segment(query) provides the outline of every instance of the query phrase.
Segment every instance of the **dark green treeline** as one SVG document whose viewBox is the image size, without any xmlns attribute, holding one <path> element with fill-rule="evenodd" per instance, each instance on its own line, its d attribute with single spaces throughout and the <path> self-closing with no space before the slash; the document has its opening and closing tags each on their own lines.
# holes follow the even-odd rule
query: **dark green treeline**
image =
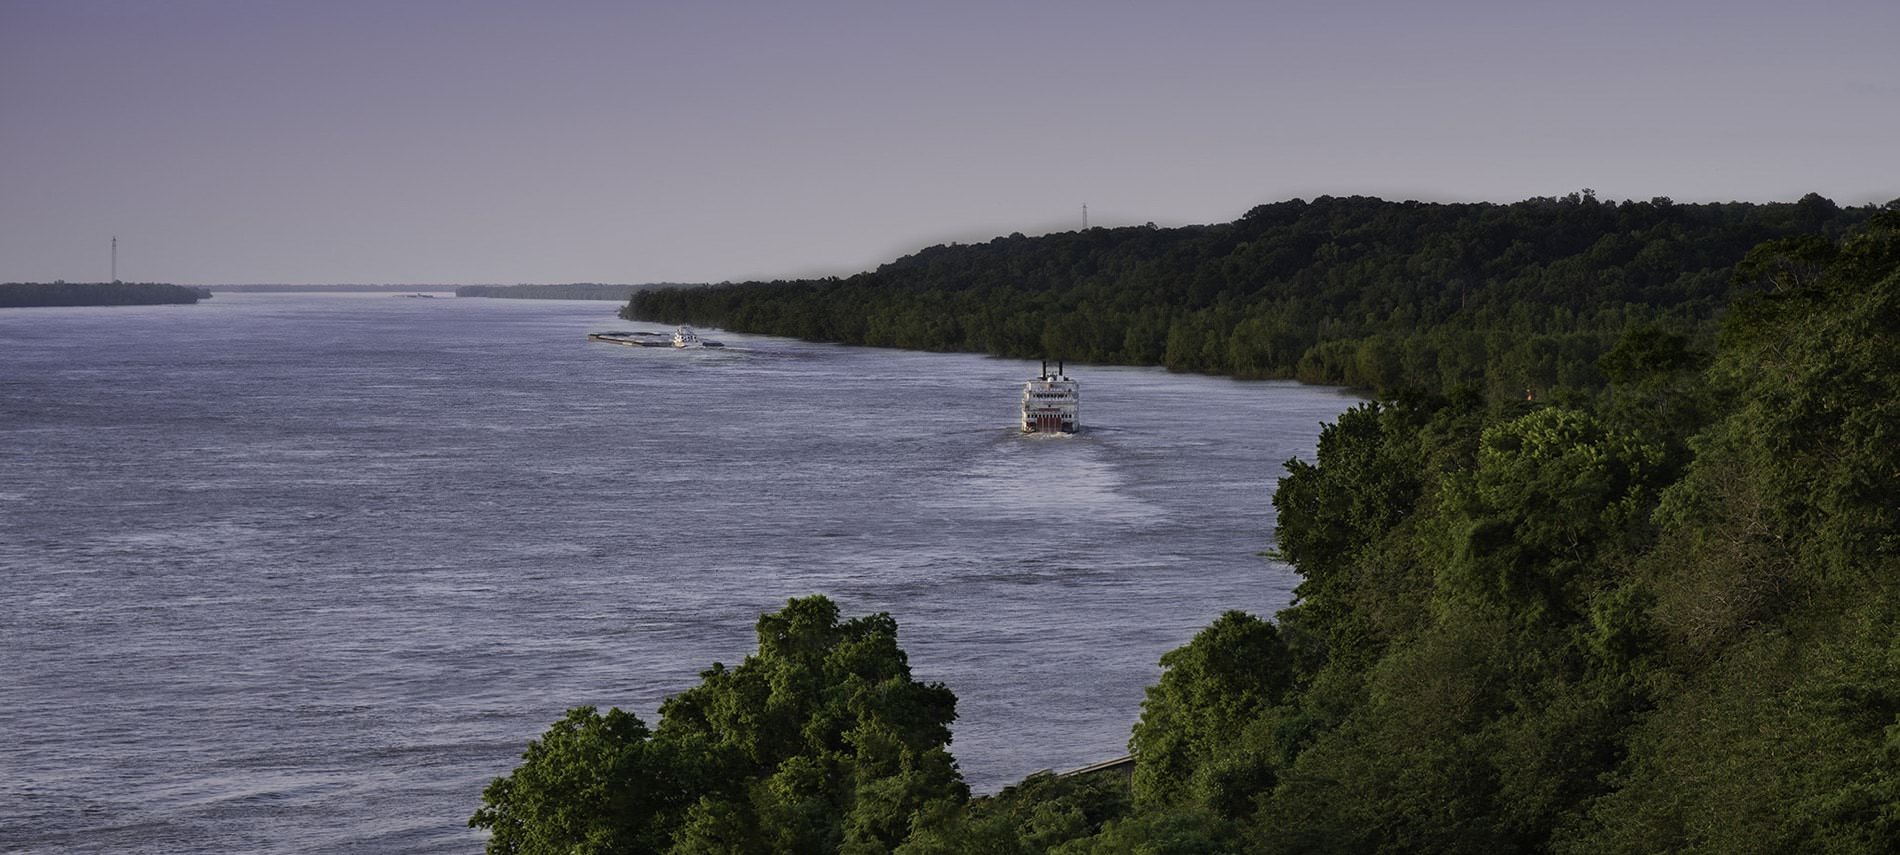
<svg viewBox="0 0 1900 855">
<path fill-rule="evenodd" d="M 61 281 L 52 283 L 0 283 L 0 308 L 74 306 L 146 305 L 162 304 L 189 304 L 211 297 L 210 291 L 202 288 L 158 283 L 69 283 Z"/>
<path fill-rule="evenodd" d="M 1166 365 L 1169 369 L 1347 385 L 1386 391 L 1480 384 L 1497 397 L 1602 384 L 1595 358 L 1632 325 L 1668 320 L 1691 325 L 1706 320 L 1733 297 L 1730 270 L 1752 246 L 1766 240 L 1801 234 L 1837 236 L 1874 209 L 1844 209 L 1817 194 L 1783 204 L 1690 204 L 1600 201 L 1587 192 L 1508 204 L 1436 204 L 1328 197 L 1262 205 L 1232 223 L 1178 228 L 1100 228 L 1029 238 L 1014 234 L 982 244 L 937 246 L 849 278 L 728 284 L 708 288 L 647 291 L 633 296 L 623 317 L 846 343 L 1106 363 Z"/>
</svg>

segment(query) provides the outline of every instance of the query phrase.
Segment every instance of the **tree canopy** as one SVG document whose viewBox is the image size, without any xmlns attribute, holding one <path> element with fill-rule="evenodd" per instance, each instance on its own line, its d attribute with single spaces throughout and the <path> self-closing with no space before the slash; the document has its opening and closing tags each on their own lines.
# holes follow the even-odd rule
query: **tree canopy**
<svg viewBox="0 0 1900 855">
<path fill-rule="evenodd" d="M 1672 333 L 1635 329 L 1601 359 L 1611 385 L 1572 403 L 1499 406 L 1456 396 L 1370 403 L 1349 412 L 1322 434 L 1316 463 L 1291 462 L 1277 494 L 1279 543 L 1306 579 L 1274 625 L 1232 613 L 1168 657 L 1135 731 L 1135 797 L 1126 813 L 1053 851 L 1118 851 L 1130 830 L 1192 820 L 1210 852 L 1893 852 L 1900 832 L 1900 403 L 1900 213 L 1883 213 L 1838 241 L 1773 242 L 1752 253 L 1741 275 L 1765 278 L 1728 316 L 1711 359 Z M 1693 399 L 1660 418 L 1652 407 L 1687 376 L 1696 377 Z"/>
<path fill-rule="evenodd" d="M 521 768 L 489 785 L 470 825 L 491 830 L 491 853 L 889 852 L 909 835 L 915 815 L 966 799 L 968 792 L 947 749 L 956 699 L 945 686 L 913 681 L 891 617 L 881 614 L 840 622 L 833 602 L 816 596 L 794 600 L 758 622 L 759 650 L 733 669 L 717 664 L 702 674 L 702 682 L 662 704 L 659 726 L 650 732 L 636 716 L 614 709 L 603 716 L 588 707 L 572 710 L 527 750 Z"/>
<path fill-rule="evenodd" d="M 1597 358 L 1634 324 L 1657 323 L 1696 326 L 1760 281 L 1731 279 L 1730 272 L 1756 244 L 1781 237 L 1828 241 L 1874 213 L 1874 208 L 1844 208 L 1814 194 L 1794 203 L 1677 204 L 1663 197 L 1643 202 L 1600 201 L 1588 192 L 1507 204 L 1438 204 L 1329 196 L 1261 205 L 1231 223 L 1175 228 L 1105 228 L 928 248 L 865 273 L 843 278 L 735 283 L 692 289 L 652 289 L 633 295 L 623 317 L 855 344 L 979 352 L 1017 358 L 1062 357 L 1079 362 L 1165 365 L 1171 369 L 1358 386 L 1389 394 L 1476 385 L 1495 398 L 1547 395 L 1603 384 Z"/>
</svg>

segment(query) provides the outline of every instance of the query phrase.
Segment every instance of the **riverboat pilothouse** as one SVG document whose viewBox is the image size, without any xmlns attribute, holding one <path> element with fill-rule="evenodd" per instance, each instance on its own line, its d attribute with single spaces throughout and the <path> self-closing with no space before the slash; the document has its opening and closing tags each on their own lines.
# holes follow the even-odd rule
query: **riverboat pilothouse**
<svg viewBox="0 0 1900 855">
<path fill-rule="evenodd" d="M 1022 398 L 1022 430 L 1027 433 L 1075 433 L 1078 428 L 1079 392 L 1078 383 L 1063 373 L 1062 362 L 1058 361 L 1057 370 L 1052 375 L 1044 359 L 1040 375 L 1024 383 Z"/>
</svg>

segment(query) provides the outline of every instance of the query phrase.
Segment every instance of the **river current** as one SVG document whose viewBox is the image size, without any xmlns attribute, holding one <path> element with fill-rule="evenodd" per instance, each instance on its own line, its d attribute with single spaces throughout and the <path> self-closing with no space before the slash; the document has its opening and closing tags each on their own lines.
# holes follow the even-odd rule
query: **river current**
<svg viewBox="0 0 1900 855">
<path fill-rule="evenodd" d="M 953 752 L 976 791 L 993 791 L 1038 769 L 1074 767 L 1122 754 L 1159 657 L 1229 608 L 1267 615 L 1288 603 L 1297 577 L 1271 560 L 1271 489 L 1287 457 L 1310 458 L 1319 427 L 1355 401 L 1333 389 L 1077 365 L 1085 432 L 1073 437 L 1024 436 L 1015 427 L 1019 390 L 1037 366 L 1020 361 L 835 346 L 707 331 L 724 349 L 630 348 L 584 341 L 587 331 L 663 328 L 615 320 L 612 303 L 223 292 L 196 306 L 7 310 L 0 315 L 0 852 L 476 852 L 483 835 L 464 826 L 488 780 L 512 770 L 526 744 L 573 705 L 621 706 L 645 718 L 715 661 L 735 664 L 754 649 L 753 623 L 790 597 L 824 592 L 849 616 L 890 611 L 917 678 L 946 683 L 959 697 Z"/>
</svg>

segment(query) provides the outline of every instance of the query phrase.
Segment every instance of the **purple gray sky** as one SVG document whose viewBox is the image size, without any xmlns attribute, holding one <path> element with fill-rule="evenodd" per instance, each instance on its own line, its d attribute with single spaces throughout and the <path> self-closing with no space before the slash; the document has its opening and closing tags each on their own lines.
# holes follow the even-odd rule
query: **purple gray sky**
<svg viewBox="0 0 1900 855">
<path fill-rule="evenodd" d="M 1593 187 L 1601 198 L 1774 201 L 1817 191 L 1847 205 L 1900 197 L 1900 3 L 1895 0 L 1505 0 L 1249 2 L 636 2 L 433 0 L 0 0 L 0 281 L 105 280 L 110 237 L 120 237 L 120 278 L 188 283 L 696 281 L 853 273 L 930 244 L 1074 229 L 1086 203 L 1092 225 L 1229 221 L 1259 203 L 1324 194 L 1502 202 Z"/>
</svg>

